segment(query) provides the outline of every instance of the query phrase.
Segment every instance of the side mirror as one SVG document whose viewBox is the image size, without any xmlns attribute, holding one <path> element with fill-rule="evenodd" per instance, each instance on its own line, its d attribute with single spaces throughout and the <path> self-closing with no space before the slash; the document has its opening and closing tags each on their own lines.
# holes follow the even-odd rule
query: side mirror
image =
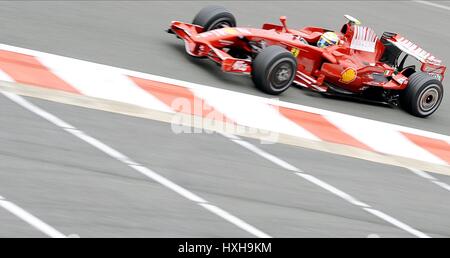
<svg viewBox="0 0 450 258">
<path fill-rule="evenodd" d="M 280 16 L 280 19 L 279 17 L 281 24 L 282 22 L 283 28 L 284 26 L 284 31 L 286 32 L 288 31 L 286 22 L 287 18 L 286 16 Z"/>
</svg>

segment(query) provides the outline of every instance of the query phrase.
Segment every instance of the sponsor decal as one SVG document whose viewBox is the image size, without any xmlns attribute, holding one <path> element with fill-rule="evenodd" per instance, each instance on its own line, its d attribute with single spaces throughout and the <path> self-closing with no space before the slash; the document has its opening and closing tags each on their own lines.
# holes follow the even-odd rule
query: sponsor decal
<svg viewBox="0 0 450 258">
<path fill-rule="evenodd" d="M 297 48 L 292 48 L 291 50 L 291 54 L 292 53 L 294 57 L 298 57 L 300 50 Z"/>
<path fill-rule="evenodd" d="M 430 76 L 440 81 L 442 81 L 442 75 L 434 73 L 429 73 Z"/>
<path fill-rule="evenodd" d="M 403 76 L 399 76 L 394 78 L 399 84 L 403 84 L 406 80 L 407 78 Z"/>
<path fill-rule="evenodd" d="M 339 81 L 347 84 L 352 82 L 356 79 L 357 75 L 357 71 L 353 68 L 346 68 L 341 74 L 341 79 Z"/>
<path fill-rule="evenodd" d="M 232 67 L 233 70 L 243 71 L 247 71 L 248 67 L 247 63 L 243 61 L 238 61 L 234 62 L 234 63 Z"/>
<path fill-rule="evenodd" d="M 399 49 L 413 56 L 422 62 L 430 62 L 428 63 L 439 65 L 442 61 L 436 58 L 436 57 L 432 55 L 404 37 L 397 38 L 397 42 L 393 42 Z"/>
</svg>

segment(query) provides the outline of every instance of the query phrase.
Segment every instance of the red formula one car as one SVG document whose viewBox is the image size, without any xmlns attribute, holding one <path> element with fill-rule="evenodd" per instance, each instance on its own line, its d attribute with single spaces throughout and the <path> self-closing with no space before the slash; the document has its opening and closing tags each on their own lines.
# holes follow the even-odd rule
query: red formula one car
<svg viewBox="0 0 450 258">
<path fill-rule="evenodd" d="M 186 51 L 192 56 L 209 58 L 217 63 L 226 72 L 250 74 L 256 87 L 269 94 L 280 94 L 294 84 L 328 95 L 348 96 L 402 107 L 412 114 L 419 117 L 427 117 L 436 111 L 443 99 L 443 87 L 442 82 L 446 68 L 440 60 L 397 33 L 384 32 L 380 40 L 373 30 L 360 24 L 358 20 L 346 14 L 347 21 L 339 32 L 317 27 L 306 27 L 299 29 L 287 28 L 285 16 L 280 17 L 281 25 L 266 23 L 260 28 L 236 27 L 236 21 L 233 15 L 223 7 L 209 6 L 202 9 L 196 16 L 191 24 L 177 21 L 173 21 L 167 32 L 175 34 L 185 42 Z M 323 44 L 328 42 L 324 35 L 330 32 L 337 38 L 335 44 Z M 406 63 L 408 55 L 414 58 L 419 65 Z"/>
</svg>

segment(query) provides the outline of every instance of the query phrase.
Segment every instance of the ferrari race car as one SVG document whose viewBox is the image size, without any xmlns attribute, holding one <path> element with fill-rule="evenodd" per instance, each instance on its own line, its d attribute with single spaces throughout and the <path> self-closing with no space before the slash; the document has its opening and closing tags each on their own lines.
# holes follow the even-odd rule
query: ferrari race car
<svg viewBox="0 0 450 258">
<path fill-rule="evenodd" d="M 276 95 L 285 91 L 293 84 L 327 95 L 352 97 L 402 107 L 413 115 L 420 117 L 427 117 L 436 111 L 442 101 L 444 89 L 442 83 L 446 68 L 439 59 L 397 33 L 384 32 L 380 39 L 371 28 L 363 26 L 356 18 L 346 15 L 347 22 L 342 27 L 340 31 L 331 33 L 336 36 L 336 44 L 324 44 L 323 36 L 333 30 L 317 27 L 306 27 L 299 29 L 288 28 L 285 15 L 280 17 L 281 25 L 266 23 L 260 28 L 236 27 L 235 17 L 225 8 L 218 6 L 207 6 L 198 13 L 191 24 L 173 20 L 168 31 L 184 41 L 186 50 L 191 56 L 209 58 L 218 64 L 224 72 L 249 74 L 257 88 L 268 94 Z M 416 62 L 411 65 L 406 62 L 409 55 L 408 63 L 412 59 Z"/>
</svg>

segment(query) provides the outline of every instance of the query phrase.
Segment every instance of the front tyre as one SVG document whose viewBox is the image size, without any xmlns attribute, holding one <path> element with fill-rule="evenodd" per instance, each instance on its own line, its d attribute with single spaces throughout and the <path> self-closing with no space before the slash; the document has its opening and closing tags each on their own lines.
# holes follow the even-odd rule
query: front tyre
<svg viewBox="0 0 450 258">
<path fill-rule="evenodd" d="M 200 26 L 204 28 L 204 31 L 208 31 L 216 29 L 224 28 L 229 27 L 236 27 L 236 20 L 232 13 L 225 8 L 220 6 L 207 6 L 202 8 L 199 12 L 195 17 L 192 23 Z"/>
<path fill-rule="evenodd" d="M 401 96 L 401 104 L 404 109 L 413 115 L 419 117 L 427 117 L 434 113 L 438 108 L 442 101 L 444 92 L 442 83 L 437 79 L 433 77 L 426 73 L 421 72 L 417 72 L 412 74 L 409 78 L 409 82 L 407 87 L 404 91 Z"/>
<path fill-rule="evenodd" d="M 274 45 L 275 46 L 270 46 L 261 51 L 254 60 L 252 66 L 252 80 L 257 88 L 266 93 L 273 95 L 278 95 L 285 91 L 290 87 L 294 80 L 297 68 L 297 59 L 288 51 L 282 47 Z"/>
</svg>

